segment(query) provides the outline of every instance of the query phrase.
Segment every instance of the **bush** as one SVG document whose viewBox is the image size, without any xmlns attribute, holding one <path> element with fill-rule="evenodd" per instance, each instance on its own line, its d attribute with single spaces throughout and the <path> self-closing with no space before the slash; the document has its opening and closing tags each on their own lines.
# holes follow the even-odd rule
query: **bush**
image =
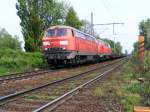
<svg viewBox="0 0 150 112">
<path fill-rule="evenodd" d="M 123 104 L 124 110 L 126 112 L 133 112 L 133 108 L 137 103 L 138 105 L 139 100 L 141 99 L 139 95 L 138 94 L 134 94 L 129 92 L 124 92 L 122 96 L 120 97 L 121 99 L 121 103 Z"/>
<path fill-rule="evenodd" d="M 20 51 L 16 51 L 11 49 L 2 49 L 4 50 L 0 50 L 0 73 L 2 74 L 8 72 L 8 73 L 14 71 L 22 71 L 31 70 L 35 68 L 41 68 L 47 66 L 47 64 L 43 62 L 42 55 L 43 54 L 39 52 L 33 53 L 29 53 Z"/>
</svg>

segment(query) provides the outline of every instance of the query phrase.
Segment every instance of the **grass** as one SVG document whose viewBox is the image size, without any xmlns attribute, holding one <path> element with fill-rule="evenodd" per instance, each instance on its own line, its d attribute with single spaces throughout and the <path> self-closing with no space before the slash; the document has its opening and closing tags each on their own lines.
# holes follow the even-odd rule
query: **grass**
<svg viewBox="0 0 150 112">
<path fill-rule="evenodd" d="M 137 104 L 140 102 L 138 101 L 142 98 L 138 95 L 140 94 L 135 94 L 125 91 L 125 93 L 122 93 L 119 98 L 121 99 L 121 102 L 123 106 L 125 112 L 133 112 L 133 107 Z"/>
<path fill-rule="evenodd" d="M 0 49 L 0 75 L 3 75 L 11 73 L 22 72 L 32 70 L 35 68 L 41 68 L 47 66 L 44 62 L 43 64 L 42 53 L 38 52 L 33 53 L 29 53 L 20 51 L 17 51 L 9 49 Z"/>
<path fill-rule="evenodd" d="M 37 95 L 33 95 L 32 96 L 28 96 L 27 95 L 26 100 L 32 101 L 37 100 L 52 100 L 58 97 L 59 96 L 51 96 Z"/>
<path fill-rule="evenodd" d="M 144 63 L 139 62 L 139 60 L 135 59 L 136 58 L 130 60 L 125 68 L 125 72 L 123 76 L 127 75 L 125 76 L 128 78 L 124 79 L 124 83 L 125 82 L 123 85 L 120 94 L 118 94 L 119 97 L 122 103 L 125 112 L 133 112 L 133 106 L 140 105 L 146 106 L 150 106 L 150 71 L 146 69 L 150 67 L 150 55 L 146 55 L 144 62 Z M 143 80 L 144 81 L 140 81 L 137 79 L 142 78 Z M 148 54 L 150 54 L 149 52 Z"/>
<path fill-rule="evenodd" d="M 101 87 L 97 87 L 93 92 L 92 95 L 96 97 L 100 97 L 104 95 L 104 92 L 102 88 Z"/>
</svg>

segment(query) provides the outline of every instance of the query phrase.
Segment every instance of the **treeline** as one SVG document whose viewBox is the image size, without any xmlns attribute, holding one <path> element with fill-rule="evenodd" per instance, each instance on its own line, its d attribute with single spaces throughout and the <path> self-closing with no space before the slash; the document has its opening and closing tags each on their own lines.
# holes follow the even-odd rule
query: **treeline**
<svg viewBox="0 0 150 112">
<path fill-rule="evenodd" d="M 112 48 L 112 52 L 115 53 L 122 53 L 122 47 L 120 43 L 121 42 L 114 42 L 113 40 L 107 39 L 101 39 L 104 41 L 108 43 L 109 43 L 110 47 Z"/>
<path fill-rule="evenodd" d="M 4 28 L 0 30 L 0 47 L 1 51 L 3 49 L 8 49 L 21 50 L 21 43 L 18 38 L 19 37 L 15 36 L 10 35 Z"/>
</svg>

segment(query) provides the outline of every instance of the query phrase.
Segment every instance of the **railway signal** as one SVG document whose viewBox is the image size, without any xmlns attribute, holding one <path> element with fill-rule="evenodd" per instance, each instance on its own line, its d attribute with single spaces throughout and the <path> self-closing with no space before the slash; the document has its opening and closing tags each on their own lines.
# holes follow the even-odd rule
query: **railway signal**
<svg viewBox="0 0 150 112">
<path fill-rule="evenodd" d="M 138 56 L 140 60 L 144 60 L 144 50 L 145 52 L 144 44 L 144 40 L 145 42 L 144 36 L 139 36 L 138 47 Z"/>
</svg>

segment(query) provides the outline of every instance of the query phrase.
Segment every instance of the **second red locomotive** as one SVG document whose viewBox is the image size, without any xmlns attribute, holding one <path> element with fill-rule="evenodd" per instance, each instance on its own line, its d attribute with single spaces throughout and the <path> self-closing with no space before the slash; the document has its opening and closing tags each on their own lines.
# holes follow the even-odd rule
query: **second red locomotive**
<svg viewBox="0 0 150 112">
<path fill-rule="evenodd" d="M 58 65 L 58 64 L 75 63 L 83 63 L 89 61 L 95 61 L 111 55 L 112 54 L 112 50 L 109 44 L 100 40 L 93 36 L 89 34 L 84 33 L 74 28 L 67 26 L 52 26 L 46 30 L 42 40 L 43 44 L 43 48 L 44 56 L 47 60 L 49 64 Z"/>
</svg>

